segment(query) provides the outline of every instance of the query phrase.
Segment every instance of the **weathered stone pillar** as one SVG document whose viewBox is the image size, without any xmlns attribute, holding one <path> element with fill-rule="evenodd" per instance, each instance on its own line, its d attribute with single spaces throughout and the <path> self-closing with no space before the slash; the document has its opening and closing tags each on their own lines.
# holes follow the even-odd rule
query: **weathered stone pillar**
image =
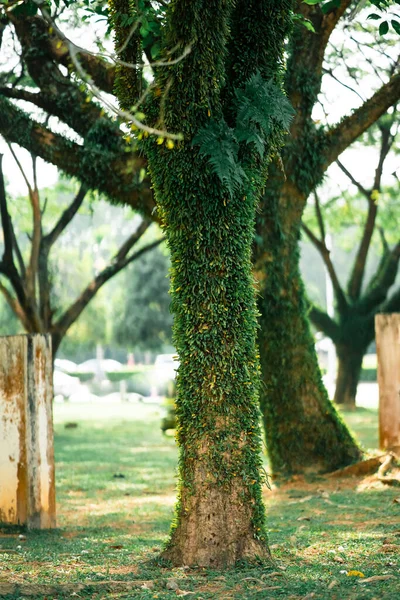
<svg viewBox="0 0 400 600">
<path fill-rule="evenodd" d="M 378 314 L 375 318 L 375 327 L 378 367 L 379 399 L 379 428 L 380 448 L 400 453 L 400 314 Z"/>
<path fill-rule="evenodd" d="M 55 485 L 52 412 L 53 389 L 52 384 L 52 363 L 51 338 L 47 335 L 21 335 L 0 338 L 0 524 L 25 525 L 31 529 L 42 529 L 55 527 Z"/>
</svg>

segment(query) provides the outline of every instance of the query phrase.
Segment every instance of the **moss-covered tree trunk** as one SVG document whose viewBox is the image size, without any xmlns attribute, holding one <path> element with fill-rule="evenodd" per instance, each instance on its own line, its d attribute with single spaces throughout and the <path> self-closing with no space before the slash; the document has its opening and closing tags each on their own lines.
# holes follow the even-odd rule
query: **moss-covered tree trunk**
<svg viewBox="0 0 400 600">
<path fill-rule="evenodd" d="M 163 555 L 177 565 L 198 565 L 218 568 L 233 565 L 237 560 L 269 557 L 265 531 L 265 516 L 261 493 L 264 477 L 262 467 L 258 396 L 260 370 L 256 346 L 257 316 L 251 262 L 256 203 L 265 168 L 270 156 L 281 140 L 281 116 L 288 106 L 278 86 L 284 40 L 288 29 L 290 1 L 263 0 L 246 2 L 176 0 L 168 5 L 164 55 L 172 48 L 178 57 L 190 45 L 190 55 L 167 68 L 157 70 L 155 99 L 148 109 L 154 124 L 160 125 L 160 114 L 167 131 L 181 131 L 184 138 L 172 147 L 148 137 L 145 147 L 161 220 L 164 226 L 171 255 L 171 292 L 174 317 L 174 341 L 180 361 L 177 379 L 177 407 L 179 458 L 179 500 L 171 537 Z M 262 127 L 257 121 L 254 132 L 246 133 L 249 122 L 239 121 L 237 89 L 243 92 L 241 98 L 251 113 L 259 117 L 253 103 L 264 94 Z M 257 78 L 253 81 L 252 94 L 246 96 L 245 87 L 252 75 Z M 250 138 L 256 134 L 263 151 L 257 153 Z M 205 132 L 213 138 L 209 144 L 199 141 Z M 282 103 L 277 110 L 273 105 L 279 98 Z"/>
<path fill-rule="evenodd" d="M 313 339 L 307 315 L 304 289 L 299 270 L 299 257 L 298 240 L 304 199 L 289 182 L 282 184 L 280 175 L 275 172 L 275 180 L 271 176 L 269 202 L 265 198 L 258 223 L 258 237 L 259 243 L 256 253 L 256 275 L 260 283 L 260 295 L 259 299 L 260 323 L 259 341 L 263 382 L 260 401 L 264 424 L 268 452 L 273 473 L 287 475 L 312 471 L 329 471 L 355 461 L 361 454 L 356 444 L 332 405 L 322 382 Z M 272 193 L 275 184 L 276 196 Z"/>
</svg>

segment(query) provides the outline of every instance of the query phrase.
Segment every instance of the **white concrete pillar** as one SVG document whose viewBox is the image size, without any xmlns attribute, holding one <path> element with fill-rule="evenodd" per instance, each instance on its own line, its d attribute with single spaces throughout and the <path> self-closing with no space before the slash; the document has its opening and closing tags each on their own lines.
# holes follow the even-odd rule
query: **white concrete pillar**
<svg viewBox="0 0 400 600">
<path fill-rule="evenodd" d="M 20 335 L 0 338 L 0 523 L 11 525 L 26 525 L 31 529 L 43 529 L 55 527 L 55 483 L 53 437 L 52 410 L 53 390 L 52 385 L 52 362 L 51 339 L 49 335 Z"/>
</svg>

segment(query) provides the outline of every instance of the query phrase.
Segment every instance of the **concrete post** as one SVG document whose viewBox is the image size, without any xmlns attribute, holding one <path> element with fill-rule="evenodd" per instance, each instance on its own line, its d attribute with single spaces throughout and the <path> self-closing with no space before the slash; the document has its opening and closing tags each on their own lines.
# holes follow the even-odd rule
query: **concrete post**
<svg viewBox="0 0 400 600">
<path fill-rule="evenodd" d="M 378 367 L 379 399 L 379 431 L 380 445 L 382 449 L 400 452 L 400 314 L 377 314 L 375 318 L 375 327 Z"/>
<path fill-rule="evenodd" d="M 53 393 L 52 384 L 52 362 L 51 339 L 49 335 L 21 335 L 0 338 L 0 523 L 8 525 L 25 525 L 30 529 L 43 529 L 55 527 L 55 489 L 52 408 Z"/>
</svg>

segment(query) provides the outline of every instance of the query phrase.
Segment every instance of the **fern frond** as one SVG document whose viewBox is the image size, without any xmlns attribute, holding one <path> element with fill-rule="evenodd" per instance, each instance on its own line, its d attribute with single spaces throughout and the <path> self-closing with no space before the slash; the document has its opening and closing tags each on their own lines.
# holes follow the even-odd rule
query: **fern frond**
<svg viewBox="0 0 400 600">
<path fill-rule="evenodd" d="M 193 145 L 200 145 L 200 155 L 207 158 L 212 169 L 226 188 L 232 198 L 234 192 L 242 187 L 246 178 L 246 174 L 240 165 L 238 158 L 239 144 L 233 131 L 223 119 L 219 121 L 211 120 L 204 128 L 200 130 L 193 140 Z"/>
<path fill-rule="evenodd" d="M 254 143 L 257 151 L 261 157 L 264 155 L 265 145 L 273 129 L 278 128 L 282 130 L 288 130 L 294 111 L 288 100 L 279 87 L 270 80 L 266 82 L 258 71 L 248 81 L 244 87 L 235 92 L 237 104 L 237 113 L 235 135 L 238 140 L 247 143 Z"/>
</svg>

